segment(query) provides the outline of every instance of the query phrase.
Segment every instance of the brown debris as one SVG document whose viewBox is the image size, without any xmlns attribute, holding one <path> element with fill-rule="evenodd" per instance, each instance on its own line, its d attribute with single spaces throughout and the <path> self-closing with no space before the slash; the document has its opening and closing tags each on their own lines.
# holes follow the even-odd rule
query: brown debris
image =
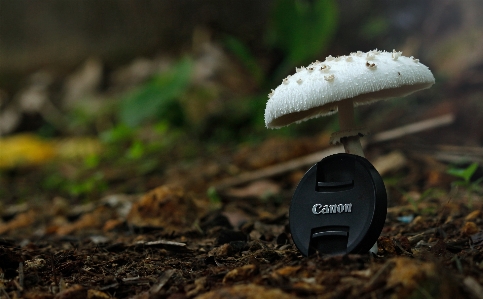
<svg viewBox="0 0 483 299">
<path fill-rule="evenodd" d="M 201 292 L 205 290 L 206 280 L 207 280 L 206 277 L 203 277 L 196 279 L 194 283 L 194 286 L 192 285 L 186 287 L 185 290 L 187 290 L 186 294 L 188 297 L 192 297 L 197 295 L 201 293 Z"/>
<path fill-rule="evenodd" d="M 246 280 L 253 276 L 253 275 L 257 273 L 258 269 L 256 265 L 250 264 L 246 265 L 238 268 L 236 268 L 227 273 L 223 279 L 223 283 L 234 282 Z"/>
<path fill-rule="evenodd" d="M 96 290 L 92 289 L 89 289 L 87 292 L 87 298 L 90 299 L 107 299 L 111 298 L 109 295 L 101 291 Z"/>
<path fill-rule="evenodd" d="M 286 277 L 290 277 L 295 275 L 301 268 L 301 266 L 288 266 L 284 267 L 275 271 L 274 274 L 279 276 Z"/>
<path fill-rule="evenodd" d="M 436 243 L 432 246 L 430 252 L 434 254 L 435 256 L 440 257 L 444 257 L 447 253 L 447 244 L 441 239 L 437 239 Z"/>
<path fill-rule="evenodd" d="M 294 296 L 287 294 L 278 289 L 269 288 L 252 284 L 246 285 L 236 285 L 231 287 L 227 287 L 212 291 L 196 297 L 194 298 L 199 299 L 230 299 L 234 298 L 255 299 L 263 298 L 266 299 L 283 299 L 298 298 Z"/>
<path fill-rule="evenodd" d="M 397 238 L 395 240 L 400 248 L 405 251 L 407 252 L 411 252 L 411 244 L 409 240 L 406 236 L 401 236 Z"/>
<path fill-rule="evenodd" d="M 225 191 L 225 195 L 231 197 L 250 197 L 265 198 L 279 193 L 281 188 L 278 184 L 269 180 L 258 180 L 244 187 L 238 188 L 231 188 Z"/>
<path fill-rule="evenodd" d="M 327 133 L 316 138 L 308 138 L 302 139 L 295 143 L 291 140 L 287 139 L 275 138 L 269 139 L 255 149 L 246 147 L 242 148 L 235 156 L 234 158 L 236 165 L 247 167 L 249 169 L 258 169 L 272 165 L 302 156 L 328 146 L 330 137 Z"/>
<path fill-rule="evenodd" d="M 380 250 L 385 254 L 391 254 L 391 255 L 396 253 L 396 249 L 393 242 L 391 238 L 385 237 L 379 237 L 378 241 L 378 245 L 379 249 Z"/>
<path fill-rule="evenodd" d="M 468 214 L 465 218 L 466 221 L 473 221 L 479 218 L 480 218 L 481 214 L 481 210 L 476 210 Z"/>
<path fill-rule="evenodd" d="M 28 211 L 17 215 L 16 215 L 14 219 L 5 224 L 0 224 L 0 235 L 3 234 L 7 233 L 14 230 L 27 227 L 33 224 L 36 220 L 36 215 L 35 211 L 31 210 Z"/>
<path fill-rule="evenodd" d="M 75 232 L 90 229 L 101 229 L 105 223 L 116 216 L 115 212 L 110 208 L 104 206 L 100 206 L 93 211 L 82 215 L 78 220 L 71 224 L 68 224 L 58 227 L 56 233 L 59 235 L 64 235 L 71 234 Z"/>
<path fill-rule="evenodd" d="M 216 256 L 214 257 L 223 256 L 229 256 L 233 255 L 234 251 L 233 247 L 228 243 L 227 243 L 217 247 L 216 247 L 209 252 L 208 255 L 209 256 Z"/>
<path fill-rule="evenodd" d="M 483 299 L 483 286 L 474 278 L 470 276 L 469 276 L 465 278 L 463 282 L 465 286 L 475 298 L 482 299 Z"/>
<path fill-rule="evenodd" d="M 51 299 L 55 297 L 51 294 L 51 293 L 35 291 L 29 291 L 22 294 L 22 297 L 26 299 Z"/>
<path fill-rule="evenodd" d="M 457 289 L 455 283 L 441 273 L 437 272 L 439 271 L 437 267 L 434 263 L 420 261 L 403 257 L 399 257 L 392 260 L 395 266 L 391 271 L 387 280 L 387 288 L 391 289 L 395 289 L 396 298 L 416 298 L 416 296 L 423 296 L 423 298 L 451 298 L 455 294 L 461 295 Z"/>
<path fill-rule="evenodd" d="M 83 286 L 79 285 L 74 285 L 62 291 L 55 295 L 54 299 L 83 299 L 88 298 L 88 290 L 86 290 Z"/>
<path fill-rule="evenodd" d="M 461 230 L 464 235 L 469 236 L 476 234 L 479 230 L 478 225 L 477 227 L 476 223 L 469 221 L 470 222 L 466 222 Z"/>
<path fill-rule="evenodd" d="M 131 224 L 141 227 L 147 226 L 164 228 L 166 230 L 177 230 L 190 228 L 193 224 L 200 216 L 201 209 L 195 203 L 195 199 L 184 191 L 180 189 L 166 186 L 161 186 L 145 194 L 138 202 L 134 203 L 127 217 L 127 221 Z"/>
</svg>

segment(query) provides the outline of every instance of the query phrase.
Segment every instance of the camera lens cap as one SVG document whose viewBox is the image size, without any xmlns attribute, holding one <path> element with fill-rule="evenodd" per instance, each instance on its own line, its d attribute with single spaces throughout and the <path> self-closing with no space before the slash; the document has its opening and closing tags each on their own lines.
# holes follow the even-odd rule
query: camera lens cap
<svg viewBox="0 0 483 299">
<path fill-rule="evenodd" d="M 339 254 L 368 252 L 377 240 L 383 228 L 387 211 L 387 197 L 385 187 L 381 176 L 370 162 L 365 158 L 349 154 L 341 153 L 326 157 L 311 167 L 298 184 L 291 202 L 289 214 L 290 227 L 293 240 L 300 252 L 306 256 L 313 254 L 317 251 L 322 254 L 334 255 Z"/>
</svg>

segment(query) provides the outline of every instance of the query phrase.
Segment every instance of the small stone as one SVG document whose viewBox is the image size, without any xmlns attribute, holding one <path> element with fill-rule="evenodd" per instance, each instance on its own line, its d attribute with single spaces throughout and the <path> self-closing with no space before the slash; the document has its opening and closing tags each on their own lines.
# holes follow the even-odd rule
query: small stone
<svg viewBox="0 0 483 299">
<path fill-rule="evenodd" d="M 471 243 L 475 245 L 481 245 L 483 242 L 483 231 L 479 231 L 479 232 L 474 234 L 470 236 Z M 483 263 L 482 264 L 483 266 Z"/>
<path fill-rule="evenodd" d="M 46 265 L 46 261 L 44 259 L 40 258 L 36 258 L 34 259 L 25 261 L 25 270 L 26 272 L 31 271 L 36 271 L 41 269 Z"/>
</svg>

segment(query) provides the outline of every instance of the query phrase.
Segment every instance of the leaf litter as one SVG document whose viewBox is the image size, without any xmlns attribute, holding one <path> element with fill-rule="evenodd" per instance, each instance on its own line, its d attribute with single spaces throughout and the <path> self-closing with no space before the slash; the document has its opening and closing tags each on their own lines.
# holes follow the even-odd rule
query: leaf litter
<svg viewBox="0 0 483 299">
<path fill-rule="evenodd" d="M 29 203 L 16 209 L 2 209 L 0 246 L 1 292 L 11 298 L 128 298 L 232 298 L 237 295 L 246 298 L 344 298 L 348 297 L 371 298 L 440 298 L 477 297 L 483 278 L 481 196 L 468 205 L 468 197 L 474 195 L 450 190 L 425 194 L 412 191 L 413 203 L 406 202 L 408 197 L 398 193 L 398 188 L 389 184 L 390 206 L 384 229 L 378 241 L 379 251 L 377 255 L 359 254 L 303 257 L 293 245 L 288 227 L 288 208 L 294 181 L 287 175 L 271 180 L 258 180 L 246 186 L 234 187 L 218 194 L 220 202 L 210 202 L 207 196 L 180 186 L 163 185 L 140 196 L 111 195 L 96 202 L 73 207 L 58 199 L 44 204 Z M 405 156 L 406 163 L 392 171 L 392 175 L 424 171 L 429 164 L 413 163 L 414 157 Z"/>
</svg>

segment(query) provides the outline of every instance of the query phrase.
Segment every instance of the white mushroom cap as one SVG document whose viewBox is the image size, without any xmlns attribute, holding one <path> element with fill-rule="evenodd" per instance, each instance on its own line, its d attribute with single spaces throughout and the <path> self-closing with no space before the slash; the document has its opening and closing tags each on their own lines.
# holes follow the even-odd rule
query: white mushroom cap
<svg viewBox="0 0 483 299">
<path fill-rule="evenodd" d="M 374 50 L 366 53 L 362 52 L 353 53 L 349 56 L 334 57 L 330 56 L 323 62 L 317 61 L 306 67 L 298 68 L 295 74 L 284 79 L 282 84 L 270 93 L 265 112 L 265 123 L 268 128 L 279 128 L 295 122 L 300 122 L 316 117 L 335 113 L 339 102 L 349 99 L 357 106 L 395 97 L 403 97 L 416 91 L 428 88 L 435 83 L 435 79 L 428 67 L 420 63 L 416 58 L 401 56 L 401 52 L 390 52 Z"/>
</svg>

